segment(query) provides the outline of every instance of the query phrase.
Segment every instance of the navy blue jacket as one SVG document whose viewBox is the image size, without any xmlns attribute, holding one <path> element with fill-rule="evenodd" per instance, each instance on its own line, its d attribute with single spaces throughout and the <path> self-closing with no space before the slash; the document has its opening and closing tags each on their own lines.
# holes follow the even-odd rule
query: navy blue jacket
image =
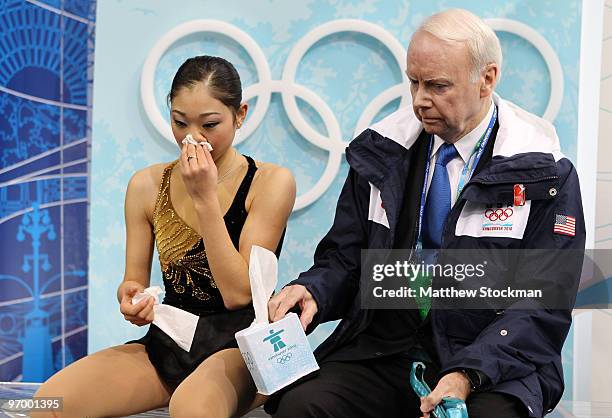
<svg viewBox="0 0 612 418">
<path fill-rule="evenodd" d="M 442 249 L 584 249 L 585 231 L 578 176 L 572 163 L 559 152 L 559 142 L 553 127 L 547 122 L 495 96 L 499 111 L 499 127 L 491 158 L 467 184 L 448 216 L 442 242 Z M 347 150 L 349 173 L 339 198 L 333 225 L 316 249 L 313 266 L 291 283 L 305 285 L 319 306 L 313 325 L 342 318 L 334 333 L 316 349 L 317 358 L 321 359 L 368 327 L 367 311 L 360 308 L 359 293 L 361 250 L 393 248 L 409 165 L 406 153 L 415 143 L 423 128 L 409 108 L 401 109 L 365 131 L 351 143 Z M 540 417 L 553 409 L 560 399 L 564 388 L 560 353 L 571 324 L 571 309 L 544 309 L 527 299 L 504 311 L 485 310 L 477 315 L 465 310 L 431 310 L 431 323 L 436 351 L 441 364 L 441 374 L 464 368 L 478 369 L 491 379 L 488 390 L 510 394 L 522 400 L 532 417 Z M 542 278 L 570 290 L 566 306 L 573 306 L 580 275 L 580 265 L 571 263 L 569 267 L 560 267 L 552 250 L 549 257 L 538 251 L 536 260 L 530 260 L 528 251 L 521 265 L 530 266 L 528 272 L 518 267 L 516 274 L 538 274 L 541 268 Z M 486 205 L 512 201 L 514 184 L 526 184 L 526 206 L 514 208 L 518 219 L 512 232 L 483 232 L 474 214 L 482 213 Z M 569 215 L 576 219 L 576 236 L 553 233 L 556 215 Z"/>
</svg>

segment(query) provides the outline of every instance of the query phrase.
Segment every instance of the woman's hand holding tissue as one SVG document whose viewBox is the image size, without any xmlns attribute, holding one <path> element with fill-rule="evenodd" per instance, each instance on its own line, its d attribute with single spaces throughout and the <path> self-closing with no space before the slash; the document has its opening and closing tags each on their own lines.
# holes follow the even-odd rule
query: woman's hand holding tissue
<svg viewBox="0 0 612 418">
<path fill-rule="evenodd" d="M 194 203 L 198 203 L 217 199 L 217 182 L 218 174 L 216 165 L 210 152 L 203 146 L 189 143 L 182 146 L 180 170 L 181 175 L 187 190 Z"/>
<path fill-rule="evenodd" d="M 270 321 L 274 322 L 284 318 L 288 311 L 297 305 L 301 310 L 300 317 L 300 321 L 304 330 L 309 326 L 318 310 L 317 304 L 312 295 L 303 285 L 291 285 L 284 288 L 276 295 L 272 297 L 268 303 L 268 309 Z"/>
<path fill-rule="evenodd" d="M 135 283 L 124 283 L 123 290 L 122 288 L 123 294 L 120 304 L 120 311 L 124 316 L 125 319 L 135 325 L 142 326 L 151 323 L 154 319 L 154 315 L 153 308 L 155 300 L 153 297 L 146 298 L 136 304 L 132 304 L 132 300 L 135 295 L 143 291 L 144 287 L 138 283 L 134 282 Z"/>
</svg>

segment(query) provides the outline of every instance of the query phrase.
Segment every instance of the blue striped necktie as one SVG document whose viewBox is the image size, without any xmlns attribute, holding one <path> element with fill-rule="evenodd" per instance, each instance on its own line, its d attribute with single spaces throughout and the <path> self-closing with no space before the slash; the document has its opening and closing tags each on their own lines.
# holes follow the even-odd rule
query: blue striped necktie
<svg viewBox="0 0 612 418">
<path fill-rule="evenodd" d="M 441 245 L 443 227 L 451 208 L 451 194 L 449 176 L 446 167 L 446 165 L 459 154 L 453 144 L 444 143 L 439 148 L 430 187 L 428 191 L 424 210 L 423 229 L 423 248 L 428 249 L 439 249 Z"/>
</svg>

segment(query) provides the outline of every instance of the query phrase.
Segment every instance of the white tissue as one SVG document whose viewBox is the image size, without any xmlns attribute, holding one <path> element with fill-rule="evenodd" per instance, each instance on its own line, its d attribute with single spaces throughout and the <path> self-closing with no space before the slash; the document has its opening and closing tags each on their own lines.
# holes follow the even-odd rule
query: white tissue
<svg viewBox="0 0 612 418">
<path fill-rule="evenodd" d="M 250 283 L 255 314 L 254 324 L 268 324 L 268 302 L 277 284 L 277 259 L 274 253 L 262 247 L 256 246 L 252 246 L 250 255 L 249 272 Z"/>
<path fill-rule="evenodd" d="M 208 150 L 209 152 L 213 151 L 213 148 L 210 143 L 206 142 L 207 141 L 198 142 L 194 140 L 191 134 L 188 134 L 182 141 L 183 146 L 184 145 L 188 144 L 197 145 L 195 146 L 200 145 L 205 146 Z"/>
<path fill-rule="evenodd" d="M 132 304 L 136 304 L 142 300 L 151 297 L 155 298 L 154 313 L 154 319 L 153 323 L 177 343 L 179 347 L 188 352 L 189 352 L 193 341 L 199 317 L 191 313 L 169 305 L 159 304 L 159 295 L 164 291 L 158 286 L 153 286 L 134 296 L 132 300 Z"/>
<path fill-rule="evenodd" d="M 136 304 L 145 299 L 152 297 L 155 299 L 156 306 L 159 302 L 159 295 L 164 292 L 163 291 L 159 286 L 154 286 L 146 289 L 142 292 L 135 295 L 132 300 L 132 304 Z"/>
</svg>

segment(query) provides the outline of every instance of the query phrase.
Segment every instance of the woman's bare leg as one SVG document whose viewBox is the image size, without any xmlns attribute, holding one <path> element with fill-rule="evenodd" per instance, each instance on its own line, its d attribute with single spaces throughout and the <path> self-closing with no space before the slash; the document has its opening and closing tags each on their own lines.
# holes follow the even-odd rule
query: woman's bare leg
<svg viewBox="0 0 612 418">
<path fill-rule="evenodd" d="M 234 348 L 220 351 L 214 354 L 207 359 L 177 387 L 170 400 L 170 415 L 174 418 L 190 418 L 194 417 L 223 418 L 239 416 L 260 405 L 265 401 L 266 397 L 256 394 L 256 388 L 239 350 Z"/>
<path fill-rule="evenodd" d="M 100 351 L 81 359 L 55 374 L 41 386 L 34 397 L 63 397 L 63 412 L 55 414 L 32 414 L 32 417 L 85 417 L 124 416 L 161 407 L 167 405 L 172 391 L 160 379 L 149 359 L 143 345 L 139 344 L 125 344 Z"/>
</svg>

